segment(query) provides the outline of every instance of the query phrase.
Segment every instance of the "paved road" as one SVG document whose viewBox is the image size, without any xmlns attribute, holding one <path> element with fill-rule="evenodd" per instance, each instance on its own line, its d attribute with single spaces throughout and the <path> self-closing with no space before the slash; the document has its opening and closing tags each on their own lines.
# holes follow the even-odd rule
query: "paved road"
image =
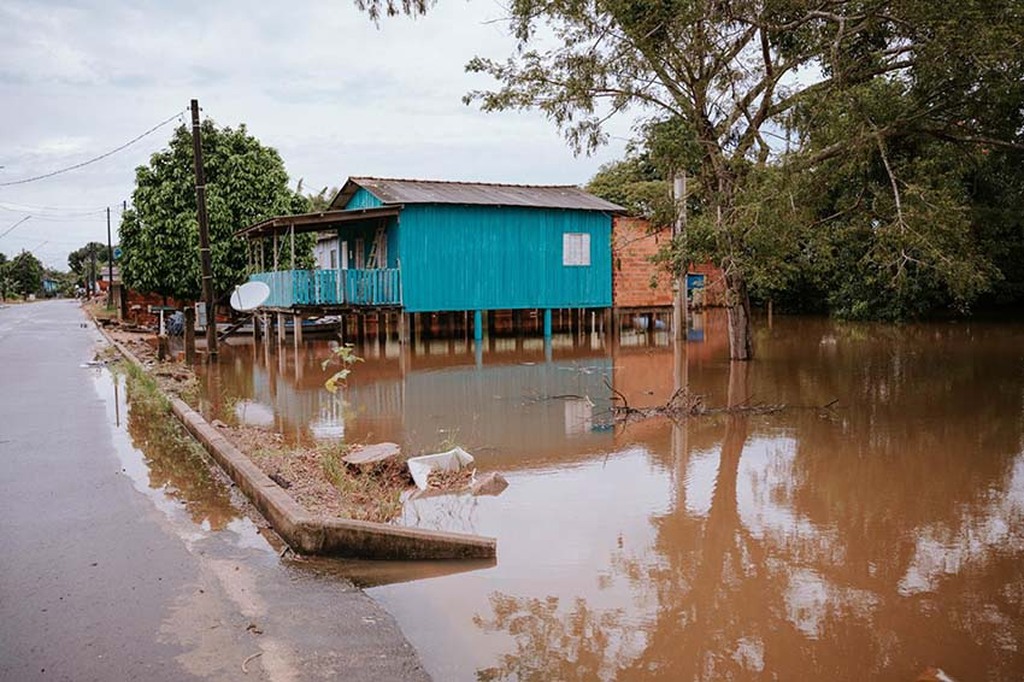
<svg viewBox="0 0 1024 682">
<path fill-rule="evenodd" d="M 393 620 L 362 592 L 332 575 L 329 563 L 281 561 L 237 497 L 206 470 L 186 467 L 169 446 L 145 443 L 144 425 L 127 419 L 123 385 L 106 369 L 81 367 L 94 357 L 101 338 L 73 301 L 51 301 L 0 308 L 0 680 L 91 680 L 274 679 L 419 680 L 427 677 Z"/>
</svg>

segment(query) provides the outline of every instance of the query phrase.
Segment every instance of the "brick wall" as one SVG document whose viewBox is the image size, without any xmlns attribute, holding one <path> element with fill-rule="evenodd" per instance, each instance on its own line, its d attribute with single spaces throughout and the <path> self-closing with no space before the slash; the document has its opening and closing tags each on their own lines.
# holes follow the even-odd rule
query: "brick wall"
<svg viewBox="0 0 1024 682">
<path fill-rule="evenodd" d="M 671 277 L 666 270 L 650 261 L 671 238 L 668 230 L 648 235 L 649 223 L 644 219 L 617 216 L 613 223 L 613 302 L 616 307 L 655 307 L 670 306 L 672 302 Z M 656 277 L 657 287 L 651 289 L 652 275 Z"/>
<path fill-rule="evenodd" d="M 671 275 L 661 266 L 650 261 L 671 238 L 668 229 L 649 234 L 649 223 L 646 219 L 617 216 L 613 223 L 613 305 L 620 308 L 670 307 L 673 299 Z M 721 271 L 710 263 L 702 264 L 690 264 L 689 273 L 705 274 L 705 288 L 701 303 L 706 306 L 719 306 L 724 304 L 724 282 Z M 656 287 L 651 287 L 652 279 L 656 281 Z"/>
</svg>

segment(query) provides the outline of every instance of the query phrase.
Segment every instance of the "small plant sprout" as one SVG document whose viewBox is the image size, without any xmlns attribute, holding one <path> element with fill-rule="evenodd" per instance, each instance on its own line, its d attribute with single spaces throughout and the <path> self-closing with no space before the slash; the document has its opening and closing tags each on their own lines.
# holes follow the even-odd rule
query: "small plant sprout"
<svg viewBox="0 0 1024 682">
<path fill-rule="evenodd" d="M 363 361 L 363 358 L 356 355 L 352 344 L 341 344 L 331 352 L 333 354 L 322 362 L 322 369 L 325 370 L 334 363 L 340 364 L 341 368 L 325 381 L 325 388 L 333 394 L 337 392 L 339 388 L 344 387 L 348 376 L 351 372 L 351 368 L 355 363 Z"/>
</svg>

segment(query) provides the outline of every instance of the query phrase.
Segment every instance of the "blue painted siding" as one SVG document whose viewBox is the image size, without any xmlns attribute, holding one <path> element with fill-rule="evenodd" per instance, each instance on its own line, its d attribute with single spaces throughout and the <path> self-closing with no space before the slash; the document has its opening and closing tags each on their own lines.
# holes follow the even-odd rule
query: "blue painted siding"
<svg viewBox="0 0 1024 682">
<path fill-rule="evenodd" d="M 374 195 L 364 188 L 360 187 L 345 206 L 345 210 L 353 209 L 374 208 L 382 206 L 383 202 Z"/>
<path fill-rule="evenodd" d="M 404 306 L 409 312 L 490 309 L 590 307 L 611 307 L 611 216 L 599 212 L 511 207 L 438 205 L 412 205 L 402 210 L 398 242 Z M 563 236 L 566 232 L 590 234 L 590 266 L 563 266 Z"/>
</svg>

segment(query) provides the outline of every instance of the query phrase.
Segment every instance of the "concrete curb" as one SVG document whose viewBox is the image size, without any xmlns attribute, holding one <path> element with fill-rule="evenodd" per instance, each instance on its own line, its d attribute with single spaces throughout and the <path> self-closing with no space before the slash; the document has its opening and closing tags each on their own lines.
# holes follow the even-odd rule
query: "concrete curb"
<svg viewBox="0 0 1024 682">
<path fill-rule="evenodd" d="M 489 537 L 394 526 L 380 523 L 314 516 L 271 479 L 245 455 L 185 402 L 175 397 L 169 397 L 173 413 L 203 446 L 263 515 L 281 537 L 296 551 L 307 554 L 340 556 L 366 559 L 411 560 L 476 559 L 496 559 L 496 539 Z M 128 348 L 111 337 L 101 326 L 96 325 L 104 337 L 128 360 L 144 371 L 146 367 Z"/>
</svg>

